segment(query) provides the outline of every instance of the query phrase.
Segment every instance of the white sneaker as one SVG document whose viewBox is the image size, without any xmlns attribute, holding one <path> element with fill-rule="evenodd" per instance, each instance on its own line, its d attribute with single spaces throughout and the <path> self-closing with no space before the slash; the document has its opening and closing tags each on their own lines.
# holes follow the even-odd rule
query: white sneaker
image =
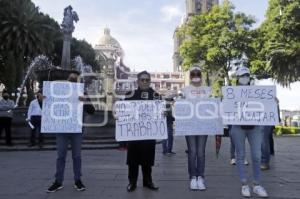
<svg viewBox="0 0 300 199">
<path fill-rule="evenodd" d="M 263 198 L 267 198 L 268 196 L 267 192 L 266 191 L 262 186 L 258 185 L 257 185 L 253 187 L 253 192 L 258 196 Z"/>
<path fill-rule="evenodd" d="M 250 189 L 248 185 L 243 185 L 241 191 L 242 196 L 245 197 L 251 197 Z"/>
<path fill-rule="evenodd" d="M 204 180 L 200 175 L 197 180 L 197 184 L 198 190 L 202 190 L 200 191 L 206 190 L 206 186 L 205 185 Z"/>
<path fill-rule="evenodd" d="M 190 182 L 190 189 L 193 190 L 197 190 L 198 189 L 197 182 L 197 178 L 196 177 L 192 177 L 191 181 Z"/>
<path fill-rule="evenodd" d="M 232 165 L 236 165 L 236 159 L 232 158 L 234 159 L 231 159 L 230 164 Z"/>
<path fill-rule="evenodd" d="M 245 158 L 244 163 L 245 165 L 249 165 L 249 163 Z"/>
</svg>

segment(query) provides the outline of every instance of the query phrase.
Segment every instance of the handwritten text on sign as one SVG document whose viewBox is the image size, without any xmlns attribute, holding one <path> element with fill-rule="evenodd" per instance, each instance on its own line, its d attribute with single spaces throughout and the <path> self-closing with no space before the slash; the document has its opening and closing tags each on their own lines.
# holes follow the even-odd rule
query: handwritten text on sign
<svg viewBox="0 0 300 199">
<path fill-rule="evenodd" d="M 116 122 L 116 140 L 119 141 L 147 140 L 163 139 L 167 139 L 167 131 L 166 118 L 162 115 L 165 110 L 165 102 L 160 100 L 133 100 L 131 101 L 119 101 L 115 103 L 115 111 L 117 119 Z"/>
<path fill-rule="evenodd" d="M 175 120 L 175 136 L 196 135 L 219 135 L 223 134 L 223 128 L 222 119 L 219 113 L 220 99 L 205 98 L 200 100 L 198 99 L 180 100 L 176 101 L 174 114 Z"/>
<path fill-rule="evenodd" d="M 44 133 L 82 133 L 82 125 L 83 103 L 79 101 L 79 96 L 83 96 L 84 89 L 84 85 L 80 83 L 62 82 L 55 81 L 53 82 L 45 81 L 43 85 L 43 94 L 45 98 L 43 101 L 42 113 L 42 117 L 41 132 Z"/>
<path fill-rule="evenodd" d="M 228 86 L 222 88 L 223 98 L 222 110 L 224 124 L 241 125 L 277 125 L 279 122 L 277 105 L 276 100 L 276 86 L 238 86 L 232 87 Z"/>
</svg>

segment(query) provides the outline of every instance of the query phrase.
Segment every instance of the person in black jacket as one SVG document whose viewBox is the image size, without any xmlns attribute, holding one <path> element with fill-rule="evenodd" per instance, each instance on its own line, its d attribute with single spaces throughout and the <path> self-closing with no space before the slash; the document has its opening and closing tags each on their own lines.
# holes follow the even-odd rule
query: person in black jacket
<svg viewBox="0 0 300 199">
<path fill-rule="evenodd" d="M 63 188 L 64 173 L 65 167 L 66 157 L 68 149 L 68 145 L 70 141 L 71 146 L 73 163 L 74 179 L 75 181 L 74 188 L 79 191 L 84 191 L 85 187 L 81 180 L 81 148 L 83 133 L 61 133 L 57 134 L 56 133 L 57 151 L 56 172 L 55 176 L 55 180 L 53 184 L 48 188 L 47 192 L 50 193 L 57 191 Z M 87 103 L 83 105 L 83 113 L 93 114 L 95 110 L 92 104 Z M 79 80 L 79 73 L 74 73 L 69 74 L 68 81 L 77 83 Z M 84 102 L 88 102 L 91 100 L 88 98 L 80 95 L 79 100 Z"/>
<path fill-rule="evenodd" d="M 130 192 L 135 191 L 137 182 L 139 169 L 140 164 L 142 168 L 143 178 L 143 186 L 152 190 L 158 190 L 158 187 L 153 184 L 152 177 L 152 166 L 154 165 L 155 157 L 155 152 L 156 140 L 140 140 L 138 141 L 129 141 L 128 144 L 127 158 L 128 172 L 129 185 L 127 187 L 127 191 Z M 161 96 L 153 90 L 150 86 L 150 80 L 151 82 L 150 74 L 146 71 L 142 71 L 137 76 L 138 80 L 138 89 L 130 93 L 127 93 L 125 100 L 160 100 Z"/>
<path fill-rule="evenodd" d="M 174 99 L 172 98 L 166 98 L 166 111 L 167 125 L 168 135 L 168 139 L 162 141 L 163 153 L 163 155 L 171 155 L 176 154 L 176 153 L 172 151 L 173 147 L 173 124 L 175 120 L 172 113 L 172 106 L 174 102 Z"/>
</svg>

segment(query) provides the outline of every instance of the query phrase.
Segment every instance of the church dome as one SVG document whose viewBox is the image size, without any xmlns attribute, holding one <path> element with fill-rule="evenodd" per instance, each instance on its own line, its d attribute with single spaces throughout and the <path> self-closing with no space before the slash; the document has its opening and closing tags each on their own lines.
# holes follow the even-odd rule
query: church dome
<svg viewBox="0 0 300 199">
<path fill-rule="evenodd" d="M 104 34 L 100 39 L 97 45 L 99 46 L 108 47 L 113 47 L 118 49 L 122 49 L 121 45 L 120 44 L 115 38 L 111 36 L 110 31 L 110 29 L 106 28 L 104 30 Z"/>
</svg>

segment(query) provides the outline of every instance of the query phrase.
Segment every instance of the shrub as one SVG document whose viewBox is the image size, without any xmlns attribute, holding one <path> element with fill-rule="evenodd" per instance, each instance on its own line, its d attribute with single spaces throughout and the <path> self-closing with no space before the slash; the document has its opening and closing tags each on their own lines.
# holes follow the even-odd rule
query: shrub
<svg viewBox="0 0 300 199">
<path fill-rule="evenodd" d="M 300 134 L 300 128 L 298 127 L 290 127 L 280 126 L 276 126 L 275 129 L 275 134 L 278 136 L 285 134 L 293 135 L 298 134 Z"/>
</svg>

